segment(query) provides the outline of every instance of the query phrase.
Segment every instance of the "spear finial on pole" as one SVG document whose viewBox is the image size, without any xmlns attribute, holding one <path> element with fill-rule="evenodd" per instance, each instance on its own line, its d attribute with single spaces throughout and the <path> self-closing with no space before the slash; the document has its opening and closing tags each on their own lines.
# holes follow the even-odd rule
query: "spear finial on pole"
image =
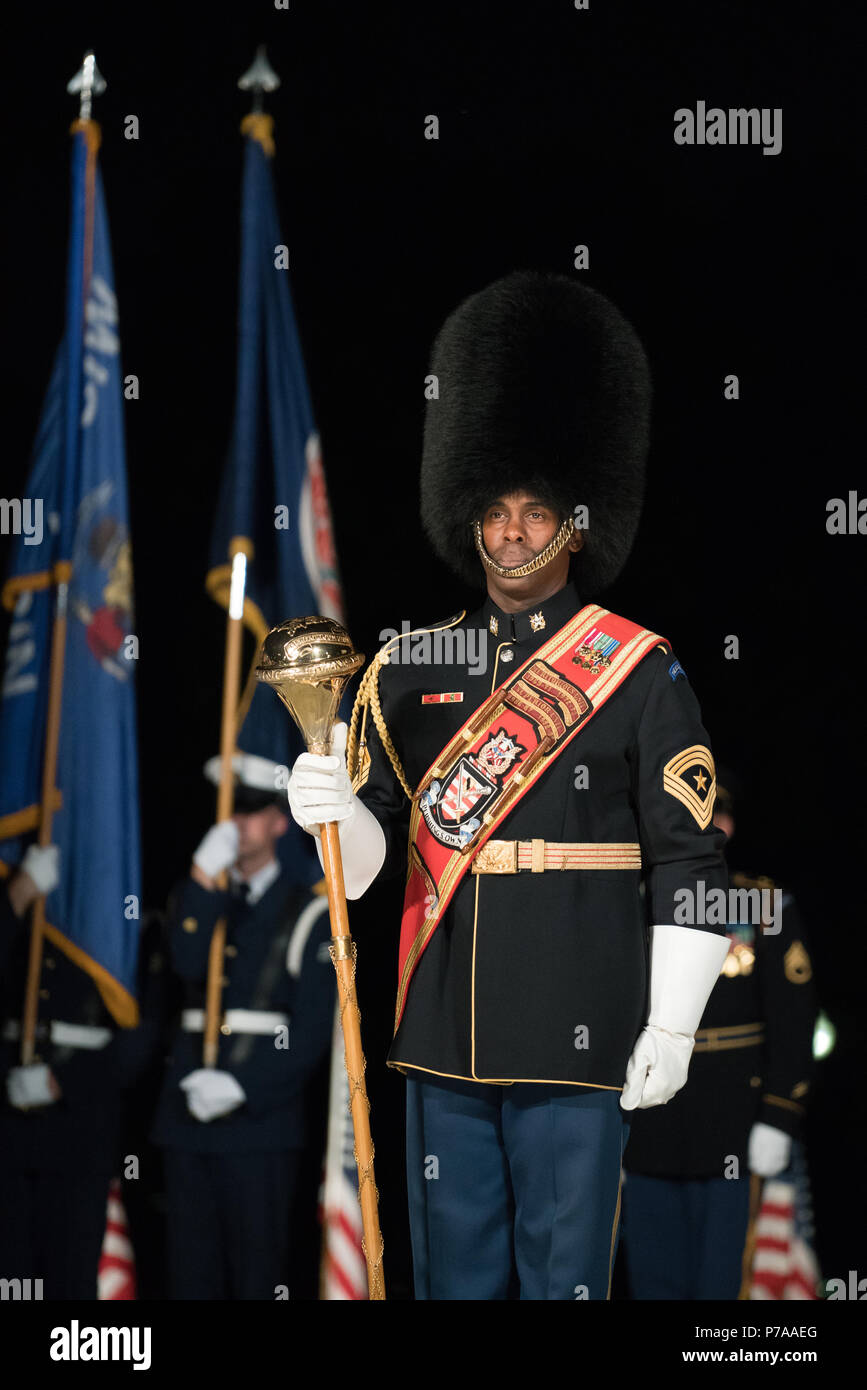
<svg viewBox="0 0 867 1390">
<path fill-rule="evenodd" d="M 84 56 L 82 66 L 67 85 L 67 91 L 72 94 L 80 93 L 80 102 L 79 121 L 90 121 L 91 115 L 92 97 L 103 93 L 106 88 L 106 83 L 96 64 L 95 56 L 92 50 L 88 50 Z"/>
<path fill-rule="evenodd" d="M 271 66 L 267 58 L 265 45 L 259 45 L 253 62 L 238 81 L 238 87 L 243 90 L 252 90 L 253 94 L 252 112 L 259 115 L 263 110 L 263 93 L 275 91 L 280 86 L 280 79 Z"/>
</svg>

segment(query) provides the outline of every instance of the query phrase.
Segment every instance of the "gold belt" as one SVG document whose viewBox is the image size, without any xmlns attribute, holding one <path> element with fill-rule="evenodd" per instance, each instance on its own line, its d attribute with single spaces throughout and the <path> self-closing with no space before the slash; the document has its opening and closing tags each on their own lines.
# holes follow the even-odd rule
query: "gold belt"
<svg viewBox="0 0 867 1390">
<path fill-rule="evenodd" d="M 510 841 L 493 839 L 486 842 L 474 857 L 471 866 L 472 874 L 513 874 L 521 871 L 542 872 L 548 870 L 641 869 L 640 845 L 636 843 L 548 842 L 544 840 Z"/>
<path fill-rule="evenodd" d="M 764 1042 L 765 1028 L 762 1022 L 714 1028 L 699 1029 L 695 1035 L 695 1052 L 736 1049 L 757 1046 Z"/>
</svg>

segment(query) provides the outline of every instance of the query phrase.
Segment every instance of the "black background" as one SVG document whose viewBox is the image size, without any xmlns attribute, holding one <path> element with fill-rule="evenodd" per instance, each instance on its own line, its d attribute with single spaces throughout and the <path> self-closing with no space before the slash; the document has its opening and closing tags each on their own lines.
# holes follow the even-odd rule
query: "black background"
<svg viewBox="0 0 867 1390">
<path fill-rule="evenodd" d="M 630 565 L 603 602 L 669 637 L 698 694 L 719 761 L 735 766 L 744 788 L 731 864 L 792 887 L 808 919 L 822 1005 L 839 1029 L 836 1054 L 823 1066 L 809 1139 L 824 1267 L 833 1276 L 866 1264 L 856 1174 L 863 1165 L 863 982 L 867 963 L 861 898 L 864 786 L 861 682 L 863 537 L 826 534 L 826 502 L 863 484 L 856 281 L 862 255 L 859 27 L 854 8 L 837 3 L 603 3 L 580 13 L 569 0 L 459 4 L 291 2 L 287 12 L 259 0 L 241 6 L 36 6 L 19 10 L 4 69 L 7 209 L 2 277 L 6 330 L 3 495 L 21 495 L 42 396 L 62 326 L 70 122 L 78 109 L 64 87 L 91 44 L 109 88 L 96 104 L 120 309 L 124 371 L 139 375 L 142 399 L 125 405 L 141 659 L 138 682 L 146 907 L 158 908 L 214 813 L 200 765 L 217 747 L 224 622 L 203 591 L 215 494 L 229 436 L 234 388 L 241 118 L 251 103 L 234 85 L 262 41 L 283 85 L 265 104 L 276 120 L 276 177 L 296 310 L 329 484 L 351 633 L 361 650 L 374 652 L 380 628 L 440 619 L 467 597 L 432 557 L 419 532 L 417 496 L 427 350 L 441 319 L 462 297 L 516 266 L 579 274 L 616 301 L 640 331 L 654 371 L 655 405 L 647 503 Z M 400 1138 L 401 1079 L 384 1069 L 395 981 L 398 906 L 393 891 L 377 890 L 354 913 L 384 1227 L 396 1290 L 407 1282 Z M 673 143 L 673 111 L 703 99 L 709 105 L 782 107 L 783 152 L 766 157 L 758 146 L 685 148 Z M 572 247 L 589 244 L 590 272 L 572 270 Z M 740 401 L 723 399 L 725 374 L 739 374 Z M 126 115 L 139 116 L 139 141 L 123 139 Z M 723 658 L 729 634 L 741 639 L 738 661 Z M 439 141 L 424 139 L 424 118 L 435 113 Z"/>
</svg>

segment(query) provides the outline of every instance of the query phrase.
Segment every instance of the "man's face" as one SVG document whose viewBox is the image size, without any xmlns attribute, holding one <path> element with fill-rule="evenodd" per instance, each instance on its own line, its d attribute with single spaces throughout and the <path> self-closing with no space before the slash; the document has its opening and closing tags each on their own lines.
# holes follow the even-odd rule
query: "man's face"
<svg viewBox="0 0 867 1390">
<path fill-rule="evenodd" d="M 515 493 L 498 499 L 487 508 L 482 519 L 483 540 L 486 550 L 496 563 L 506 568 L 520 566 L 534 559 L 553 539 L 559 528 L 560 520 L 554 511 L 528 493 Z"/>
<path fill-rule="evenodd" d="M 289 821 L 280 809 L 272 805 L 255 812 L 235 813 L 232 818 L 238 827 L 239 841 L 238 866 L 243 869 L 245 861 L 260 860 L 264 862 L 275 854 L 277 842 L 288 829 Z"/>
</svg>

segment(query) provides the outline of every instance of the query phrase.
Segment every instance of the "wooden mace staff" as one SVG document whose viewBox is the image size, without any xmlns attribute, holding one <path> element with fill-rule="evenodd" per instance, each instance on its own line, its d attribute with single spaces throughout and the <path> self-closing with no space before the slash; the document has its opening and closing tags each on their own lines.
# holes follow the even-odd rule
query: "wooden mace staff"
<svg viewBox="0 0 867 1390">
<path fill-rule="evenodd" d="M 330 751 L 331 734 L 346 683 L 364 663 L 364 655 L 356 652 L 346 632 L 335 620 L 313 616 L 290 620 L 273 629 L 264 640 L 256 677 L 276 690 L 301 732 L 309 753 L 328 755 Z M 354 1137 L 363 1228 L 363 1248 L 367 1264 L 369 1300 L 384 1300 L 383 1246 L 378 1213 L 378 1196 L 374 1175 L 374 1154 L 364 1073 L 366 1065 L 361 1042 L 361 1017 L 355 989 L 356 947 L 350 934 L 337 821 L 321 825 L 321 843 L 332 936 L 330 954 L 336 970 Z"/>
</svg>

